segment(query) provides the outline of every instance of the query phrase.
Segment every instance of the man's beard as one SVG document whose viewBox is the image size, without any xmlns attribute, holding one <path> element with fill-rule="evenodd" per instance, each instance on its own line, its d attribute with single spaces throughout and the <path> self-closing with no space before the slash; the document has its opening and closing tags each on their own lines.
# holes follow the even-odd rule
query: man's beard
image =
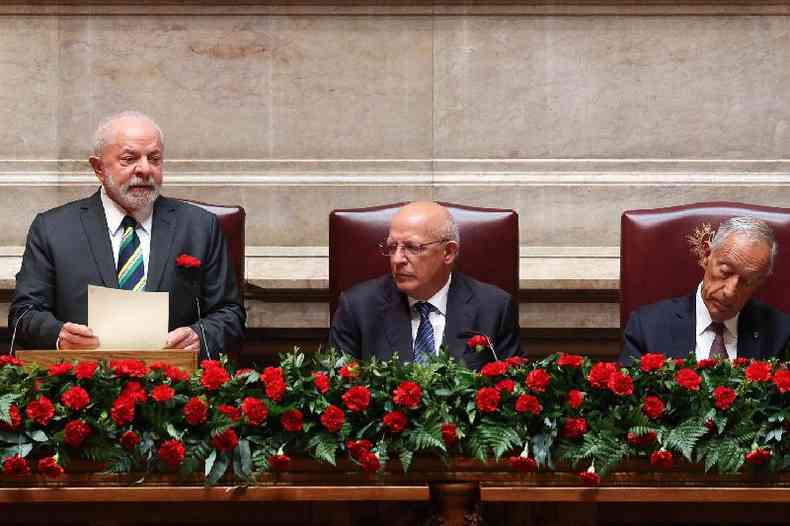
<svg viewBox="0 0 790 526">
<path fill-rule="evenodd" d="M 133 177 L 120 186 L 116 184 L 112 177 L 108 175 L 106 179 L 106 189 L 109 196 L 118 204 L 123 208 L 135 216 L 147 217 L 152 210 L 154 202 L 160 194 L 160 185 L 155 182 L 154 178 L 145 179 L 137 177 Z M 142 186 L 150 186 L 150 188 L 143 190 L 138 188 L 133 191 L 129 190 L 133 186 Z"/>
</svg>

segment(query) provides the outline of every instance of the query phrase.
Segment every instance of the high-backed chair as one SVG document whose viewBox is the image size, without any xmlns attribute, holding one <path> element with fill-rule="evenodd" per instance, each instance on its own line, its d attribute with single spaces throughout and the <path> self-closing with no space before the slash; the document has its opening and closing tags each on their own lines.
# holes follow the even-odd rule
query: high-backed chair
<svg viewBox="0 0 790 526">
<path fill-rule="evenodd" d="M 461 243 L 460 256 L 457 263 L 458 270 L 483 282 L 498 286 L 513 296 L 515 305 L 518 305 L 519 275 L 519 242 L 517 213 L 512 210 L 471 207 L 449 203 L 440 203 L 448 208 L 459 228 Z M 329 265 L 330 317 L 334 316 L 340 294 L 357 283 L 389 273 L 389 259 L 379 254 L 378 243 L 386 239 L 391 218 L 405 202 L 367 208 L 334 210 L 330 215 L 329 226 Z"/>
<path fill-rule="evenodd" d="M 185 200 L 184 201 L 204 209 L 216 215 L 218 219 L 227 243 L 230 261 L 235 273 L 242 303 L 244 302 L 245 286 L 245 228 L 246 212 L 242 206 L 228 206 L 209 204 L 197 201 Z M 242 346 L 240 343 L 237 349 L 225 349 L 225 352 L 236 358 L 242 353 Z"/>
<path fill-rule="evenodd" d="M 621 328 L 625 327 L 631 313 L 640 306 L 668 298 L 690 294 L 702 279 L 703 272 L 696 257 L 691 253 L 687 238 L 700 224 L 709 223 L 715 230 L 721 222 L 735 216 L 750 215 L 764 220 L 773 228 L 779 247 L 779 254 L 772 274 L 757 292 L 755 296 L 783 311 L 790 312 L 790 266 L 785 258 L 790 258 L 790 209 L 725 202 L 707 202 L 664 208 L 625 211 L 621 218 L 620 287 L 621 304 L 620 317 Z"/>
</svg>

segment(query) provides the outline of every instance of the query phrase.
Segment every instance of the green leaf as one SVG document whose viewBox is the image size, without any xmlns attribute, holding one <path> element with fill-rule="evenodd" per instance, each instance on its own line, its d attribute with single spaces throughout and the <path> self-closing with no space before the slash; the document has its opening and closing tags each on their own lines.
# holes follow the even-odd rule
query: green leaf
<svg viewBox="0 0 790 526">
<path fill-rule="evenodd" d="M 697 417 L 693 417 L 683 422 L 682 422 L 668 433 L 665 438 L 665 447 L 681 452 L 686 459 L 691 462 L 693 450 L 699 439 L 707 433 L 707 429 L 704 425 L 704 420 Z"/>
<path fill-rule="evenodd" d="M 205 462 L 204 473 L 204 477 L 208 477 L 212 470 L 217 457 L 217 453 L 216 450 L 212 450 L 211 454 L 208 457 Z"/>
<path fill-rule="evenodd" d="M 37 442 L 45 442 L 49 440 L 49 438 L 45 432 L 41 430 L 35 430 L 26 434 L 34 441 Z"/>
<path fill-rule="evenodd" d="M 230 463 L 230 457 L 228 453 L 222 453 L 217 455 L 215 460 L 209 473 L 205 480 L 205 486 L 214 486 L 225 473 Z"/>
<path fill-rule="evenodd" d="M 240 460 L 240 470 L 236 470 L 238 475 L 248 480 L 252 480 L 252 461 L 249 441 L 245 439 L 240 439 L 237 450 Z"/>
<path fill-rule="evenodd" d="M 399 453 L 399 459 L 402 465 L 403 471 L 405 473 L 407 473 L 412 461 L 413 457 L 413 452 L 405 449 Z"/>
<path fill-rule="evenodd" d="M 0 397 L 0 420 L 9 424 L 11 423 L 10 411 L 10 407 L 14 401 L 20 398 L 22 394 L 16 393 L 8 393 Z"/>
</svg>

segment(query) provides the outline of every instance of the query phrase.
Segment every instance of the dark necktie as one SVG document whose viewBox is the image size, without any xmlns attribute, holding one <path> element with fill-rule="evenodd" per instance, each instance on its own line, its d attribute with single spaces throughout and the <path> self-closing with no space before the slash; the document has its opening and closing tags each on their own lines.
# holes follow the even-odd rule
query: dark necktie
<svg viewBox="0 0 790 526">
<path fill-rule="evenodd" d="M 135 230 L 137 223 L 133 217 L 125 216 L 121 224 L 123 231 L 118 258 L 117 272 L 119 288 L 134 291 L 139 291 L 143 289 L 145 285 L 145 272 L 141 245 Z"/>
<path fill-rule="evenodd" d="M 435 354 L 434 332 L 429 317 L 430 312 L 433 310 L 433 306 L 427 302 L 416 302 L 415 307 L 420 316 L 420 321 L 414 343 L 414 349 L 415 361 L 418 363 L 425 363 L 429 358 Z"/>
<path fill-rule="evenodd" d="M 714 359 L 726 359 L 728 356 L 724 342 L 723 335 L 725 328 L 724 324 L 721 322 L 713 321 L 708 327 L 714 332 L 715 336 L 710 348 L 709 354 L 709 358 Z"/>
</svg>

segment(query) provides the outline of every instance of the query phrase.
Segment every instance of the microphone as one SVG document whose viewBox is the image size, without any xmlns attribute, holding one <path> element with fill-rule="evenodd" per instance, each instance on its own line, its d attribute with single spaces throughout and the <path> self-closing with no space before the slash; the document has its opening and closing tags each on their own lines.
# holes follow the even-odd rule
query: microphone
<svg viewBox="0 0 790 526">
<path fill-rule="evenodd" d="M 197 310 L 198 317 L 197 322 L 200 328 L 200 333 L 199 337 L 201 338 L 203 347 L 205 349 L 206 353 L 208 359 L 212 359 L 212 355 L 208 346 L 207 341 L 204 324 L 203 325 L 200 307 L 200 299 L 196 295 L 195 299 Z"/>
<path fill-rule="evenodd" d="M 17 317 L 15 322 L 10 345 L 9 352 L 9 356 L 15 356 L 14 352 L 14 348 L 17 331 L 21 320 L 27 314 L 32 310 L 35 304 L 29 304 L 24 307 L 23 312 Z"/>
<path fill-rule="evenodd" d="M 492 353 L 495 360 L 497 361 L 499 360 L 495 352 L 495 348 L 492 339 L 486 334 L 476 330 L 471 329 L 467 329 L 460 332 L 457 337 L 459 338 L 468 339 L 474 336 L 482 336 L 485 340 Z"/>
</svg>

